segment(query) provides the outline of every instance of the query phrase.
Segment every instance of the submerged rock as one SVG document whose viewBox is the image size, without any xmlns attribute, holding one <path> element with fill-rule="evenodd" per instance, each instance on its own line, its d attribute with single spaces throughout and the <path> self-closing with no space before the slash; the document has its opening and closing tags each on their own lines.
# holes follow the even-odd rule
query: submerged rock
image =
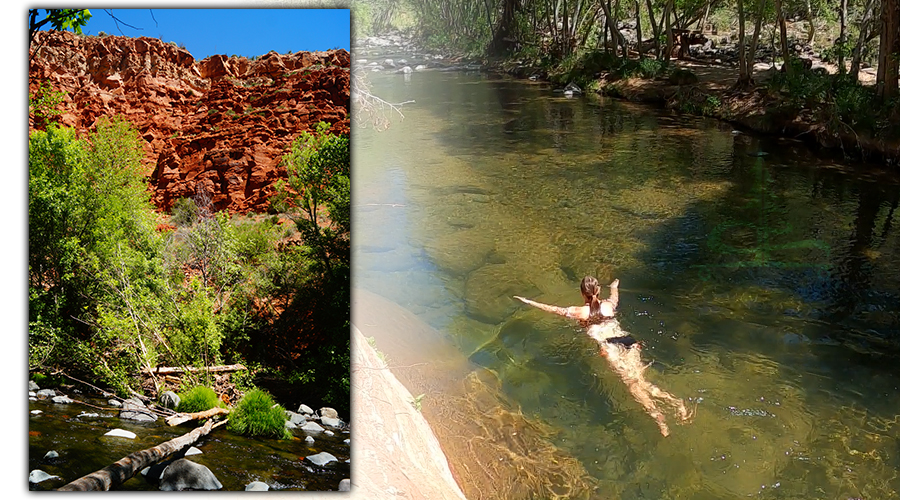
<svg viewBox="0 0 900 500">
<path fill-rule="evenodd" d="M 50 398 L 56 396 L 55 390 L 51 389 L 41 389 L 36 392 L 36 396 L 39 398 Z"/>
<path fill-rule="evenodd" d="M 73 402 L 73 400 L 69 398 L 70 397 L 63 395 L 59 395 L 61 396 L 55 396 L 51 398 L 51 402 L 58 404 L 68 404 Z"/>
<path fill-rule="evenodd" d="M 222 485 L 210 470 L 205 466 L 190 461 L 186 459 L 179 459 L 172 462 L 163 472 L 160 478 L 160 483 L 159 490 L 166 491 L 205 490 L 218 490 L 222 488 Z"/>
<path fill-rule="evenodd" d="M 303 425 L 301 429 L 307 432 L 320 432 L 324 431 L 324 428 L 315 422 L 310 421 Z"/>
</svg>

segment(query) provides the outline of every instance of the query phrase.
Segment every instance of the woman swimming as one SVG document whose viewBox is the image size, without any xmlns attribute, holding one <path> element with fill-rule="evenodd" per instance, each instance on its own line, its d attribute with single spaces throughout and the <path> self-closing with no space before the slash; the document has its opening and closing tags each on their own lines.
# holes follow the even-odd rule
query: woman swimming
<svg viewBox="0 0 900 500">
<path fill-rule="evenodd" d="M 657 400 L 672 407 L 682 422 L 688 421 L 692 416 L 682 400 L 662 390 L 644 378 L 644 371 L 650 364 L 644 365 L 640 358 L 640 344 L 629 333 L 625 332 L 614 317 L 618 302 L 618 279 L 610 283 L 610 297 L 602 302 L 598 297 L 601 288 L 595 278 L 588 276 L 582 280 L 581 291 L 586 305 L 580 306 L 562 307 L 544 304 L 516 296 L 518 300 L 542 310 L 577 320 L 586 328 L 589 336 L 597 341 L 600 346 L 601 353 L 613 369 L 622 379 L 633 396 L 645 409 L 656 422 L 663 436 L 669 436 L 669 429 L 664 415 L 657 406 Z"/>
</svg>

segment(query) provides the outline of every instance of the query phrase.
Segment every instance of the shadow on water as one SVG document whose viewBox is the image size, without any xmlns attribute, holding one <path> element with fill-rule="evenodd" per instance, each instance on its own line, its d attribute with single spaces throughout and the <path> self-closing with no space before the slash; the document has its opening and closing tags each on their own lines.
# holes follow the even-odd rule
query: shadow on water
<svg viewBox="0 0 900 500">
<path fill-rule="evenodd" d="M 900 384 L 891 368 L 900 352 L 900 236 L 895 228 L 900 181 L 892 174 L 862 171 L 813 154 L 794 141 L 739 135 L 720 123 L 602 99 L 563 99 L 539 86 L 500 79 L 456 76 L 417 76 L 397 101 L 414 99 L 422 106 L 410 111 L 386 153 L 373 148 L 390 169 L 403 172 L 403 228 L 380 226 L 364 212 L 359 219 L 376 241 L 392 230 L 395 252 L 361 252 L 355 280 L 410 308 L 448 336 L 471 362 L 495 374 L 505 397 L 526 415 L 553 428 L 555 446 L 576 457 L 612 496 L 620 498 L 726 498 L 749 495 L 777 498 L 893 498 L 899 490 L 895 402 Z M 586 274 L 622 280 L 620 323 L 644 343 L 648 379 L 697 406 L 697 418 L 664 440 L 600 359 L 594 343 L 566 321 L 520 305 L 512 294 L 563 305 L 579 302 L 578 282 Z M 423 253 L 430 267 L 410 270 L 403 262 L 420 262 Z M 385 262 L 395 262 L 396 272 L 376 271 Z M 368 187 L 361 200 L 379 195 Z"/>
</svg>

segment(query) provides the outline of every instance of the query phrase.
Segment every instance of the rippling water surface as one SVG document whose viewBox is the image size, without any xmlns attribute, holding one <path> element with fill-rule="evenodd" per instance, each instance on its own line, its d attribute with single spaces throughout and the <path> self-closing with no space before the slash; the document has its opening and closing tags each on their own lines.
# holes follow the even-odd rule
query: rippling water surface
<svg viewBox="0 0 900 500">
<path fill-rule="evenodd" d="M 735 133 L 725 124 L 598 98 L 567 99 L 540 85 L 471 74 L 433 72 L 409 75 L 371 75 L 372 90 L 391 102 L 414 101 L 388 131 L 353 130 L 354 284 L 398 303 L 443 334 L 474 365 L 497 375 L 503 397 L 529 419 L 546 425 L 559 454 L 575 457 L 595 484 L 595 494 L 615 498 L 898 498 L 900 462 L 900 249 L 897 176 L 816 157 L 799 142 Z M 696 417 L 664 438 L 599 356 L 596 344 L 564 319 L 529 309 L 511 298 L 516 294 L 559 305 L 579 304 L 578 281 L 588 273 L 602 282 L 621 279 L 620 323 L 645 344 L 646 378 L 696 407 Z"/>
</svg>

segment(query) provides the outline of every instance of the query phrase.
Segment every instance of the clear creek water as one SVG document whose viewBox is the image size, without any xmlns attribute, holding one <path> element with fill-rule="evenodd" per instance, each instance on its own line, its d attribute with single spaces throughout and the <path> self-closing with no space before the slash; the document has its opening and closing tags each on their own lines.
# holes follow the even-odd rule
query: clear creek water
<svg viewBox="0 0 900 500">
<path fill-rule="evenodd" d="M 409 75 L 369 74 L 372 91 L 389 102 L 411 101 L 387 131 L 353 129 L 353 285 L 398 303 L 441 334 L 420 342 L 447 342 L 475 369 L 494 374 L 503 403 L 544 429 L 555 456 L 572 458 L 591 487 L 577 495 L 548 488 L 535 495 L 636 499 L 716 499 L 742 497 L 800 499 L 899 498 L 900 482 L 900 244 L 898 204 L 900 181 L 896 175 L 818 157 L 797 141 L 734 133 L 727 124 L 595 97 L 567 99 L 543 85 L 471 73 L 426 72 Z M 665 438 L 600 357 L 595 343 L 568 320 L 528 308 L 511 297 L 519 295 L 558 305 L 579 305 L 578 282 L 589 273 L 604 283 L 621 279 L 619 322 L 644 344 L 647 379 L 693 405 L 697 416 Z M 449 446 L 448 459 L 457 470 L 473 460 Z M 461 485 L 471 498 L 492 496 Z M 388 359 L 402 360 L 405 353 L 385 351 Z M 423 407 L 440 403 L 425 393 Z M 472 412 L 473 425 L 488 417 Z M 447 370 L 445 377 L 459 378 L 459 370 Z M 367 321 L 354 309 L 355 323 Z"/>
</svg>

